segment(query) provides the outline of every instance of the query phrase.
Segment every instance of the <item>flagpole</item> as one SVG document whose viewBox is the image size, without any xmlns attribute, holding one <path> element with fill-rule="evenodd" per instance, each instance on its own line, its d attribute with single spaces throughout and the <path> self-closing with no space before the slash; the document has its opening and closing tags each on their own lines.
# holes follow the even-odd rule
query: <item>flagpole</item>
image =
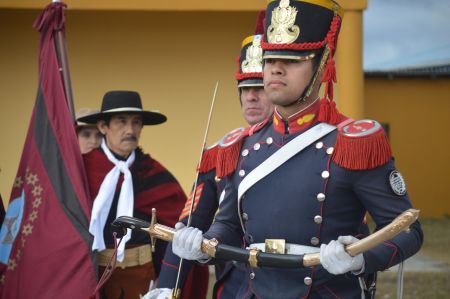
<svg viewBox="0 0 450 299">
<path fill-rule="evenodd" d="M 55 43 L 59 64 L 59 69 L 63 79 L 64 90 L 65 92 L 67 104 L 74 123 L 76 122 L 76 119 L 74 105 L 72 89 L 69 67 L 67 55 L 67 49 L 63 29 L 60 29 L 55 32 Z M 52 0 L 53 3 L 57 3 L 61 0 Z"/>
</svg>

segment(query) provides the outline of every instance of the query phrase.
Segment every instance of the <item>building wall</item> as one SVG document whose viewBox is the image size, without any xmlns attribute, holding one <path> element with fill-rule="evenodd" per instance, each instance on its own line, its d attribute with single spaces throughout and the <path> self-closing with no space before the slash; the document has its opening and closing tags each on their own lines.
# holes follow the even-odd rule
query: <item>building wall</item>
<svg viewBox="0 0 450 299">
<path fill-rule="evenodd" d="M 99 107 L 105 91 L 115 89 L 127 89 L 139 91 L 143 100 L 144 109 L 159 109 L 168 116 L 168 123 L 144 129 L 141 142 L 143 148 L 170 169 L 182 184 L 185 190 L 189 189 L 195 177 L 195 167 L 199 157 L 215 83 L 220 82 L 207 144 L 212 144 L 231 129 L 243 125 L 234 75 L 237 67 L 236 59 L 243 38 L 253 33 L 257 12 L 163 12 L 141 11 L 84 11 L 68 10 L 66 14 L 68 53 L 75 104 L 76 108 L 85 107 Z M 31 27 L 40 10 L 24 10 L 0 9 L 0 136 L 3 144 L 0 159 L 0 192 L 7 203 L 18 165 L 37 91 L 37 50 L 38 34 Z"/>
<path fill-rule="evenodd" d="M 215 83 L 219 81 L 219 89 L 207 143 L 212 144 L 230 130 L 245 124 L 240 115 L 238 96 L 234 76 L 237 66 L 236 60 L 242 39 L 252 34 L 258 10 L 265 7 L 266 1 L 259 0 L 218 2 L 205 0 L 165 2 L 138 0 L 123 1 L 67 0 L 66 23 L 69 62 L 76 108 L 88 106 L 99 107 L 104 92 L 113 89 L 130 89 L 139 91 L 144 101 L 144 108 L 161 110 L 170 120 L 163 125 L 145 128 L 141 142 L 143 147 L 172 171 L 187 192 L 195 177 L 195 166 L 199 159 L 209 109 Z M 0 0 L 0 103 L 0 137 L 8 143 L 0 156 L 0 192 L 7 202 L 19 160 L 37 90 L 37 48 L 38 34 L 31 27 L 40 10 L 50 1 L 42 0 Z M 352 40 L 352 48 L 361 50 L 361 18 L 357 16 L 367 5 L 367 0 L 340 0 L 341 4 L 348 10 L 349 18 L 343 25 L 343 47 L 348 47 L 344 40 Z M 353 67 L 351 71 L 339 76 L 353 78 L 362 76 L 361 67 Z M 361 65 L 361 61 L 352 58 L 352 66 Z M 337 56 L 337 64 L 348 65 L 344 60 Z M 346 99 L 355 99 L 355 94 L 345 94 Z M 341 80 L 354 86 L 353 80 Z M 336 99 L 341 96 L 337 86 Z M 347 112 L 354 117 L 359 113 Z"/>
<path fill-rule="evenodd" d="M 195 0 L 187 1 L 183 0 L 161 1 L 137 0 L 126 0 L 128 1 L 114 0 L 105 1 L 97 0 L 70 0 L 60 1 L 56 1 L 66 3 L 70 9 L 91 10 L 157 10 L 161 11 L 165 10 L 174 11 L 253 11 L 261 9 L 266 5 L 267 0 L 229 0 L 225 1 Z M 52 1 L 46 0 L 0 0 L 0 8 L 15 8 L 40 9 Z M 344 8 L 350 10 L 361 10 L 367 7 L 368 0 L 339 0 L 340 5 Z"/>
<path fill-rule="evenodd" d="M 169 168 L 180 181 L 187 192 L 195 177 L 195 166 L 199 158 L 207 117 L 215 83 L 219 80 L 219 89 L 207 144 L 211 144 L 232 128 L 244 125 L 240 113 L 234 75 L 236 68 L 236 59 L 242 38 L 253 33 L 256 11 L 242 12 L 219 11 L 211 12 L 192 11 L 186 12 L 68 10 L 67 15 L 67 36 L 69 60 L 76 107 L 98 107 L 105 91 L 113 89 L 130 89 L 140 91 L 146 109 L 158 109 L 167 114 L 169 121 L 164 125 L 144 128 L 141 144 L 143 148 Z M 422 210 L 422 215 L 436 217 L 450 214 L 450 201 L 444 186 L 450 180 L 447 171 L 449 164 L 448 139 L 450 109 L 449 104 L 450 85 L 448 79 L 433 80 L 427 79 L 385 79 L 365 78 L 365 116 L 390 124 L 390 136 L 397 164 L 407 180 L 409 191 L 417 207 Z M 40 10 L 0 9 L 0 108 L 0 134 L 3 144 L 0 160 L 0 192 L 6 202 L 16 172 L 37 90 L 37 48 L 38 34 L 30 27 Z M 340 67 L 346 65 L 346 61 L 340 61 Z"/>
<path fill-rule="evenodd" d="M 416 207 L 421 210 L 421 217 L 441 217 L 450 215 L 450 194 L 446 188 L 450 182 L 450 134 L 450 79 L 432 79 L 396 78 L 392 79 L 382 78 L 365 78 L 365 113 L 367 118 L 371 118 L 389 124 L 389 134 L 397 166 L 406 180 L 408 191 Z"/>
</svg>

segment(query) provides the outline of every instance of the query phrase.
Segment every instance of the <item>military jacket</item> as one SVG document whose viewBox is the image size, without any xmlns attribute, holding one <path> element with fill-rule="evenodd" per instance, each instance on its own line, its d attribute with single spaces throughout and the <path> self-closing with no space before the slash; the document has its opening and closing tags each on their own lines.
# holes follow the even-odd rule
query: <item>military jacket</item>
<svg viewBox="0 0 450 299">
<path fill-rule="evenodd" d="M 264 243 L 266 239 L 283 239 L 288 243 L 318 247 L 345 235 L 358 236 L 366 211 L 370 214 L 379 229 L 390 223 L 395 217 L 412 206 L 406 190 L 393 189 L 391 175 L 399 174 L 391 157 L 386 163 L 370 169 L 348 169 L 337 164 L 333 159 L 337 137 L 340 133 L 337 129 L 315 141 L 256 183 L 238 200 L 238 188 L 243 179 L 265 160 L 296 137 L 305 133 L 310 127 L 301 128 L 294 132 L 290 132 L 288 123 L 284 132 L 280 132 L 278 124 L 274 124 L 275 118 L 257 132 L 244 138 L 237 167 L 227 181 L 225 198 L 223 206 L 205 237 L 215 238 L 224 243 L 235 244 L 236 240 L 244 239 L 244 247 L 254 243 Z M 247 274 L 241 284 L 237 298 L 317 298 L 360 298 L 361 292 L 357 277 L 350 273 L 343 275 L 331 275 L 321 266 L 299 269 L 251 268 L 247 265 L 246 270 Z M 389 268 L 417 252 L 422 244 L 422 233 L 419 222 L 414 222 L 409 233 L 403 233 L 365 253 L 364 273 L 371 273 Z M 313 121 L 313 127 L 320 123 Z"/>
</svg>

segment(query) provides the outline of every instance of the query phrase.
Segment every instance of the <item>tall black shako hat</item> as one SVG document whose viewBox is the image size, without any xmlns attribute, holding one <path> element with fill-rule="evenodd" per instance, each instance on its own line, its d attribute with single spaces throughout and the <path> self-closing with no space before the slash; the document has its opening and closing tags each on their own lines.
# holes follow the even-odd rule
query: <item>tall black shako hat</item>
<svg viewBox="0 0 450 299">
<path fill-rule="evenodd" d="M 339 121 L 339 116 L 333 100 L 333 85 L 336 81 L 336 74 L 334 58 L 333 57 L 336 49 L 339 31 L 343 16 L 343 10 L 338 3 L 332 0 L 271 0 L 268 5 L 266 11 L 265 31 L 263 40 L 260 45 L 264 51 L 263 59 L 277 58 L 278 59 L 288 59 L 309 60 L 321 55 L 319 67 L 308 89 L 308 94 L 319 71 L 324 68 L 322 81 L 326 84 L 324 96 L 321 100 L 321 104 L 319 116 L 319 120 L 325 122 L 336 125 Z"/>
<path fill-rule="evenodd" d="M 235 76 L 238 83 L 238 88 L 245 87 L 256 87 L 254 86 L 262 87 L 264 86 L 263 82 L 262 63 L 263 51 L 261 47 L 261 41 L 263 37 L 262 35 L 253 35 L 244 39 L 242 43 L 241 49 L 240 56 L 238 60 L 238 70 Z"/>
<path fill-rule="evenodd" d="M 108 116 L 125 113 L 128 114 L 138 114 L 142 116 L 143 121 L 143 125 L 155 125 L 160 124 L 166 121 L 167 117 L 158 111 L 155 110 L 151 111 L 143 111 L 141 99 L 139 93 L 132 91 L 116 90 L 114 91 L 108 91 L 103 98 L 100 112 L 79 118 L 79 121 L 90 124 L 94 124 L 98 121 L 104 119 Z"/>
<path fill-rule="evenodd" d="M 263 51 L 261 47 L 261 43 L 263 36 L 264 28 L 265 10 L 261 10 L 258 15 L 255 31 L 255 35 L 246 37 L 242 42 L 240 54 L 237 59 L 238 67 L 235 76 L 238 84 L 238 88 L 245 87 L 263 87 L 263 74 L 262 69 L 263 65 L 262 60 Z"/>
</svg>

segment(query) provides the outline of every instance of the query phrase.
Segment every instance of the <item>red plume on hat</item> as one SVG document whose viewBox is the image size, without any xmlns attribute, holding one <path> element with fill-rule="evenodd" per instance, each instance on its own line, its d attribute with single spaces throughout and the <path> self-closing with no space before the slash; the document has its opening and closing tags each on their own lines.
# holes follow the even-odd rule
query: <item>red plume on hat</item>
<svg viewBox="0 0 450 299">
<path fill-rule="evenodd" d="M 335 15 L 331 23 L 329 31 L 325 39 L 326 43 L 330 53 L 326 63 L 326 65 L 323 76 L 322 81 L 325 85 L 324 97 L 321 100 L 320 110 L 319 115 L 319 121 L 326 122 L 335 125 L 340 122 L 340 116 L 334 101 L 334 91 L 333 84 L 337 82 L 335 65 L 334 54 L 336 50 L 337 42 L 337 38 L 339 33 L 341 22 L 341 18 L 337 15 Z"/>
<path fill-rule="evenodd" d="M 266 11 L 264 10 L 260 10 L 258 14 L 256 26 L 255 31 L 255 35 L 262 34 L 264 34 L 265 20 L 266 15 Z"/>
</svg>

